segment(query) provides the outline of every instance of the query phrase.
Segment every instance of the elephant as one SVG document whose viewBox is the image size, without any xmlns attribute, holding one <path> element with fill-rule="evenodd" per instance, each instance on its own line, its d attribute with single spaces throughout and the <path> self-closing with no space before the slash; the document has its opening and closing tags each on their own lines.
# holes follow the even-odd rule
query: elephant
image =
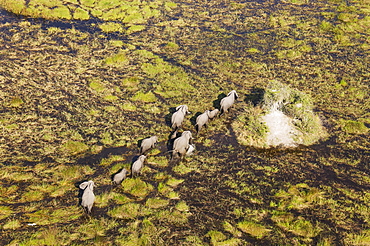
<svg viewBox="0 0 370 246">
<path fill-rule="evenodd" d="M 193 153 L 195 150 L 195 145 L 193 144 L 189 144 L 189 147 L 185 155 L 188 156 L 194 155 L 193 154 Z"/>
<path fill-rule="evenodd" d="M 208 116 L 210 120 L 211 119 L 215 118 L 218 114 L 219 113 L 219 109 L 215 109 L 211 111 L 210 112 Z"/>
<path fill-rule="evenodd" d="M 176 108 L 176 112 L 172 115 L 171 120 L 171 127 L 175 130 L 176 130 L 180 127 L 181 127 L 183 121 L 186 114 L 190 114 L 190 112 L 188 110 L 188 106 L 186 105 L 181 105 L 177 107 Z"/>
<path fill-rule="evenodd" d="M 181 136 L 174 140 L 173 149 L 173 153 L 172 157 L 174 157 L 175 153 L 180 157 L 183 159 L 186 154 L 189 148 L 190 142 L 192 138 L 192 135 L 190 131 L 184 131 Z"/>
<path fill-rule="evenodd" d="M 113 182 L 117 185 L 121 183 L 127 176 L 128 171 L 124 168 L 122 168 L 121 171 L 114 175 L 113 180 Z"/>
<path fill-rule="evenodd" d="M 232 91 L 228 93 L 227 97 L 225 97 L 221 100 L 220 105 L 220 110 L 221 114 L 222 114 L 229 111 L 227 110 L 234 104 L 235 100 L 239 97 L 236 92 L 237 91 L 233 90 Z"/>
<path fill-rule="evenodd" d="M 155 147 L 156 142 L 157 144 L 158 138 L 157 136 L 152 136 L 148 138 L 142 140 L 140 150 L 140 155 L 143 154 L 150 149 Z"/>
<path fill-rule="evenodd" d="M 136 161 L 132 164 L 131 173 L 131 174 L 133 178 L 135 174 L 139 174 L 143 166 L 144 162 L 146 158 L 146 156 L 144 155 L 140 155 Z"/>
<path fill-rule="evenodd" d="M 90 180 L 91 181 L 86 181 L 80 184 L 79 187 L 80 189 L 84 190 L 82 197 L 81 206 L 86 209 L 88 213 L 91 213 L 91 211 L 93 204 L 95 200 L 95 196 L 93 192 L 93 188 L 95 187 L 94 182 Z"/>
<path fill-rule="evenodd" d="M 201 114 L 196 118 L 196 122 L 195 126 L 197 131 L 198 134 L 199 132 L 203 126 L 204 126 L 208 123 L 210 111 L 208 110 L 207 110 L 202 114 Z"/>
</svg>

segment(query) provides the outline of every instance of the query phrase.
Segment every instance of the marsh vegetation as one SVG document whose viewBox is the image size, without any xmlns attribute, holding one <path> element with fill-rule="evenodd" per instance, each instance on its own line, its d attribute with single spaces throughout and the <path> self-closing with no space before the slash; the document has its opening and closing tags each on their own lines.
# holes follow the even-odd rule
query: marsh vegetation
<svg viewBox="0 0 370 246">
<path fill-rule="evenodd" d="M 368 245 L 370 241 L 370 195 L 369 146 L 370 106 L 369 93 L 370 9 L 366 1 L 348 0 L 309 1 L 297 0 L 275 1 L 152 1 L 36 0 L 24 1 L 0 0 L 0 63 L 0 245 Z M 266 135 L 266 127 L 258 121 L 264 109 L 260 107 L 272 81 L 278 81 L 294 91 L 295 105 L 305 101 L 307 108 L 286 106 L 286 113 L 293 115 L 302 109 L 320 119 L 326 132 L 321 139 L 309 140 L 293 148 L 256 148 L 264 145 L 260 137 Z M 175 106 L 187 104 L 192 115 L 184 120 L 182 128 L 195 132 L 191 117 L 219 106 L 220 101 L 230 90 L 237 90 L 239 97 L 228 113 L 211 121 L 194 140 L 197 152 L 183 162 L 173 163 L 168 162 L 166 142 L 172 130 L 168 122 Z M 138 141 L 153 135 L 158 136 L 157 148 L 150 150 L 139 176 L 126 178 L 119 186 L 113 186 L 111 177 L 123 168 L 129 170 L 133 159 L 139 152 Z M 86 180 L 94 180 L 95 203 L 90 216 L 85 214 L 79 203 L 79 185 Z M 297 118 L 297 127 L 305 128 L 313 123 Z M 315 134 L 321 129 L 307 127 Z"/>
</svg>

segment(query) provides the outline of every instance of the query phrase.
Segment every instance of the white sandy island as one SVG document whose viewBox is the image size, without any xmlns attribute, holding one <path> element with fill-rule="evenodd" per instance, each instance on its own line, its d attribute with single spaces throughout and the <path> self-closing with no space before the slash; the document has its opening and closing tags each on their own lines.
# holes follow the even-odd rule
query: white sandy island
<svg viewBox="0 0 370 246">
<path fill-rule="evenodd" d="M 262 121 L 265 123 L 269 130 L 267 134 L 267 144 L 271 146 L 294 147 L 298 144 L 292 139 L 295 134 L 295 130 L 292 123 L 292 119 L 287 116 L 281 111 L 277 110 L 274 110 L 269 113 L 263 116 L 262 117 Z"/>
</svg>

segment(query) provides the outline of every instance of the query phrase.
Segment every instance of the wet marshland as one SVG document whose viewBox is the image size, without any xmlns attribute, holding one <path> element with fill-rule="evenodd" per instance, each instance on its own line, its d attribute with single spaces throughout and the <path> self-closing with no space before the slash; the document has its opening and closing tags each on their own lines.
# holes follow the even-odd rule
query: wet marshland
<svg viewBox="0 0 370 246">
<path fill-rule="evenodd" d="M 69 8 L 71 16 L 59 11 L 57 17 L 41 16 L 31 8 L 19 15 L 4 11 L 0 12 L 0 161 L 0 244 L 8 245 L 366 245 L 370 243 L 370 196 L 369 146 L 370 109 L 369 92 L 370 9 L 365 1 L 346 1 L 336 0 L 312 2 L 300 0 L 276 1 L 133 1 L 125 8 L 114 1 L 108 6 L 93 1 L 54 1 L 49 3 L 52 10 Z M 258 148 L 239 144 L 237 135 L 242 128 L 234 128 L 241 115 L 248 116 L 248 109 L 261 101 L 263 90 L 271 80 L 277 80 L 312 96 L 316 112 L 320 117 L 329 135 L 312 145 L 293 148 Z M 194 132 L 194 116 L 216 106 L 221 98 L 235 88 L 240 97 L 229 113 L 212 121 L 194 140 L 197 152 L 182 162 L 169 162 L 166 144 L 171 130 L 168 122 L 175 106 L 187 104 L 192 114 L 187 116 L 183 128 Z M 119 186 L 112 186 L 111 176 L 123 167 L 129 169 L 132 159 L 138 155 L 138 140 L 157 134 L 159 138 L 158 148 L 150 152 L 141 175 L 137 178 L 128 178 Z M 79 183 L 92 179 L 97 186 L 94 191 L 97 197 L 91 217 L 84 214 L 79 204 Z M 28 6 L 40 8 L 46 1 L 24 1 Z M 121 17 L 117 7 L 124 9 L 126 17 Z M 0 1 L 11 12 L 8 1 Z"/>
</svg>

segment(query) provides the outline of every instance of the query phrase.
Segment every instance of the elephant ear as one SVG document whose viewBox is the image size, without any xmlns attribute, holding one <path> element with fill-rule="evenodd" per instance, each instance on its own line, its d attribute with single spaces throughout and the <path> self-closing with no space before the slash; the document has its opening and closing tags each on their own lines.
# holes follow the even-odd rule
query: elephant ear
<svg viewBox="0 0 370 246">
<path fill-rule="evenodd" d="M 89 182 L 86 181 L 82 183 L 79 185 L 79 188 L 83 190 L 88 186 Z"/>
<path fill-rule="evenodd" d="M 93 181 L 89 181 L 88 184 L 89 189 L 93 190 L 94 184 L 94 182 Z"/>
</svg>

